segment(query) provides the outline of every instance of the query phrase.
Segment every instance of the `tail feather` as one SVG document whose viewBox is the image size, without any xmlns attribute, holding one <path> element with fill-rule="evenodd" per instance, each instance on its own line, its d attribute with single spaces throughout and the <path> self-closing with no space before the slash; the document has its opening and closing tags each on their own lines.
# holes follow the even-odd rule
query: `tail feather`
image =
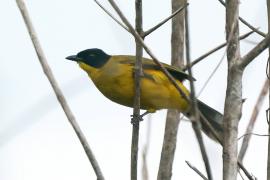
<svg viewBox="0 0 270 180">
<path fill-rule="evenodd" d="M 216 131 L 220 139 L 222 140 L 223 136 L 223 115 L 214 109 L 210 107 L 204 103 L 199 100 L 197 102 L 198 106 L 198 110 L 199 109 L 201 113 L 212 126 Z M 204 117 L 200 116 L 201 120 L 202 129 L 206 135 L 210 137 L 212 139 L 216 141 L 217 141 L 215 137 L 211 132 L 207 125 L 206 124 L 202 119 Z"/>
</svg>

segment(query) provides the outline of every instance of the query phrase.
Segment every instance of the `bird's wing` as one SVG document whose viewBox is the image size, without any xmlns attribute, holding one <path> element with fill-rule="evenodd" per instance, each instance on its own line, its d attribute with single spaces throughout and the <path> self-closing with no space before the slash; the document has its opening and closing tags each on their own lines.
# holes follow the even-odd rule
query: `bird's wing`
<svg viewBox="0 0 270 180">
<path fill-rule="evenodd" d="M 182 81 L 189 78 L 190 76 L 181 70 L 181 69 L 174 66 L 169 65 L 164 63 L 161 63 L 168 72 L 175 78 L 180 81 Z M 147 70 L 156 70 L 161 71 L 161 68 L 156 64 L 155 64 L 153 60 L 145 58 L 144 57 L 142 63 L 143 69 Z M 125 56 L 125 58 L 121 57 L 119 63 L 125 64 L 129 64 L 133 66 L 134 66 L 135 62 L 135 57 L 133 56 Z M 193 79 L 195 80 L 194 77 Z"/>
</svg>

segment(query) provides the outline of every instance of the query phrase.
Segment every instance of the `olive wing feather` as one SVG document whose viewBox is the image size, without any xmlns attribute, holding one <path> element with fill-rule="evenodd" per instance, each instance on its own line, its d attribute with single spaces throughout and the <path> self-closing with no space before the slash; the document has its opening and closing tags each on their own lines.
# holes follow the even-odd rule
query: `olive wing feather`
<svg viewBox="0 0 270 180">
<path fill-rule="evenodd" d="M 164 63 L 161 63 L 164 67 L 172 76 L 178 80 L 182 81 L 186 79 L 189 79 L 190 76 L 181 70 L 181 69 L 174 66 L 169 65 Z M 146 69 L 150 69 L 157 70 L 161 71 L 161 68 L 156 64 L 155 64 L 153 60 L 145 58 L 143 58 L 142 63 L 143 68 Z M 124 64 L 129 64 L 133 66 L 134 66 L 135 62 L 135 57 L 133 56 L 123 56 L 119 59 L 122 59 L 118 62 Z M 191 78 L 195 80 L 193 77 Z"/>
</svg>

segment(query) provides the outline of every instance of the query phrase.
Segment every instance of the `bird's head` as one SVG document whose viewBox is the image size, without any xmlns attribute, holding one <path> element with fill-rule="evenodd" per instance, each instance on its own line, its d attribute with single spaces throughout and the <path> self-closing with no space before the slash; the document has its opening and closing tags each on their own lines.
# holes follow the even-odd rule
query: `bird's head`
<svg viewBox="0 0 270 180">
<path fill-rule="evenodd" d="M 107 54 L 103 51 L 100 49 L 95 48 L 91 49 L 87 49 L 80 52 L 76 55 L 73 55 L 66 57 L 66 59 L 78 62 L 81 66 L 82 63 L 90 66 L 96 68 L 100 68 L 109 60 L 111 56 Z"/>
</svg>

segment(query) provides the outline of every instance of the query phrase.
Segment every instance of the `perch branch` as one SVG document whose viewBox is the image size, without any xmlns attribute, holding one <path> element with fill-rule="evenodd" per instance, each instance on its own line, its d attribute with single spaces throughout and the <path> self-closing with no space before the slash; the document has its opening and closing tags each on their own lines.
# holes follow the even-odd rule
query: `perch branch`
<svg viewBox="0 0 270 180">
<path fill-rule="evenodd" d="M 32 23 L 30 17 L 23 0 L 16 0 L 17 4 L 19 8 L 23 18 L 34 47 L 40 63 L 44 72 L 44 73 L 48 79 L 53 89 L 58 101 L 61 105 L 62 108 L 65 113 L 67 118 L 74 130 L 81 143 L 88 158 L 96 174 L 98 180 L 104 180 L 104 178 L 100 168 L 96 159 L 86 139 L 86 138 L 80 128 L 63 94 L 56 80 L 48 63 L 37 36 L 36 32 Z"/>
</svg>

